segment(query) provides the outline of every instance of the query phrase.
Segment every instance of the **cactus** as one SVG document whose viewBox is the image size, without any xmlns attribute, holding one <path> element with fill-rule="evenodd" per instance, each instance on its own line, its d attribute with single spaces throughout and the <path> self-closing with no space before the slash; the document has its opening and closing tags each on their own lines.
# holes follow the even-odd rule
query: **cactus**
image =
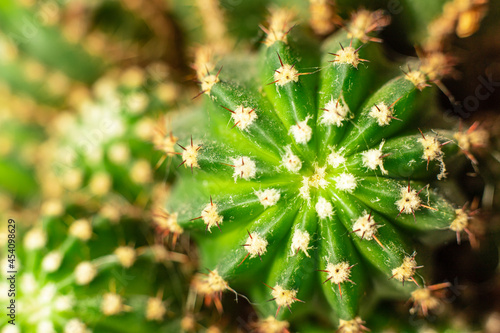
<svg viewBox="0 0 500 333">
<path fill-rule="evenodd" d="M 39 178 L 45 197 L 60 197 L 62 193 L 77 195 L 85 194 L 101 198 L 119 196 L 123 197 L 130 203 L 143 208 L 149 201 L 153 183 L 153 170 L 160 159 L 159 153 L 155 153 L 152 141 L 154 130 L 154 117 L 160 108 L 165 108 L 172 100 L 171 96 L 166 95 L 161 91 L 167 91 L 169 95 L 175 96 L 178 90 L 174 84 L 169 86 L 165 78 L 156 76 L 164 72 L 163 66 L 152 65 L 148 70 L 136 67 L 132 67 L 122 71 L 114 71 L 98 80 L 89 94 L 80 99 L 77 109 L 79 113 L 62 113 L 53 119 L 50 124 L 52 130 L 49 138 L 42 146 L 43 158 L 38 170 Z M 165 173 L 157 173 L 157 177 L 166 177 Z"/>
<path fill-rule="evenodd" d="M 289 12 L 276 9 L 264 30 L 266 35 L 258 55 L 243 53 L 228 56 L 218 65 L 205 48 L 199 51 L 195 66 L 206 106 L 179 115 L 172 126 L 177 150 L 169 152 L 179 166 L 180 178 L 162 212 L 170 233 L 177 235 L 188 231 L 198 243 L 202 265 L 209 269 L 194 279 L 193 288 L 220 309 L 222 292 L 247 294 L 263 318 L 259 330 L 271 333 L 271 326 L 287 329 L 286 319 L 293 320 L 312 311 L 311 303 L 327 302 L 332 312 L 324 314 L 334 320 L 339 332 L 362 332 L 368 329 L 361 315 L 374 297 L 412 298 L 418 311 L 425 314 L 434 309 L 434 290 L 447 288 L 445 284 L 429 285 L 425 279 L 425 247 L 420 244 L 428 236 L 441 239 L 455 236 L 459 242 L 467 230 L 468 212 L 446 199 L 437 183 L 448 177 L 449 161 L 464 160 L 476 131 L 428 130 L 428 121 L 437 107 L 432 83 L 448 73 L 447 57 L 440 53 L 427 54 L 419 62 L 412 60 L 405 66 L 385 60 L 375 32 L 388 23 L 381 12 L 359 11 L 347 27 L 328 38 L 321 46 L 293 25 Z"/>
<path fill-rule="evenodd" d="M 122 217 L 119 222 L 114 222 L 97 213 L 90 216 L 92 209 L 82 207 L 87 215 L 78 214 L 76 210 L 59 217 L 42 216 L 38 222 L 27 231 L 19 221 L 10 225 L 15 232 L 15 259 L 7 260 L 6 251 L 2 256 L 2 298 L 7 298 L 10 282 L 15 283 L 17 317 L 14 325 L 8 324 L 9 316 L 3 316 L 0 323 L 1 333 L 24 332 L 138 332 L 145 329 L 152 330 L 174 331 L 179 320 L 170 320 L 175 315 L 178 319 L 181 314 L 177 312 L 185 301 L 182 295 L 188 292 L 184 276 L 192 270 L 188 256 L 168 251 L 160 244 L 150 245 L 148 226 L 130 217 Z M 7 227 L 2 225 L 2 247 L 7 249 Z M 14 282 L 6 280 L 6 271 L 16 271 Z M 184 262 L 184 269 L 180 270 L 180 265 L 174 265 L 175 261 Z"/>
</svg>

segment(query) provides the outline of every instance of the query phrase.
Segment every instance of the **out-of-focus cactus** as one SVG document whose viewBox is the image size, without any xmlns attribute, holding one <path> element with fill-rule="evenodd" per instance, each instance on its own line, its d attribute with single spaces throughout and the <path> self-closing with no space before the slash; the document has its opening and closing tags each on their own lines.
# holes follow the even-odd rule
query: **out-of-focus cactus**
<svg viewBox="0 0 500 333">
<path fill-rule="evenodd" d="M 427 53 L 420 63 L 414 60 L 401 67 L 384 59 L 374 32 L 388 23 L 383 13 L 363 11 L 356 14 L 346 28 L 327 39 L 321 46 L 294 27 L 289 11 L 275 10 L 264 30 L 266 34 L 259 55 L 243 53 L 227 56 L 218 64 L 201 52 L 195 64 L 202 93 L 207 100 L 204 108 L 182 113 L 172 126 L 177 146 L 171 154 L 176 155 L 182 176 L 173 191 L 163 213 L 172 234 L 180 234 L 187 231 L 198 241 L 202 263 L 208 270 L 194 280 L 193 287 L 200 295 L 220 306 L 220 297 L 223 292 L 248 294 L 264 319 L 258 326 L 262 332 L 271 332 L 269 328 L 285 318 L 296 319 L 316 308 L 307 304 L 321 302 L 313 296 L 319 293 L 330 304 L 331 313 L 321 312 L 335 320 L 339 332 L 360 332 L 368 330 L 360 314 L 373 296 L 408 297 L 415 302 L 414 307 L 424 314 L 435 309 L 434 292 L 446 288 L 448 284 L 428 285 L 425 281 L 425 248 L 419 245 L 425 235 L 460 239 L 467 229 L 468 216 L 465 210 L 447 200 L 439 188 L 430 184 L 445 179 L 454 162 L 468 154 L 475 131 L 430 130 L 426 118 L 431 117 L 436 107 L 431 82 L 448 73 L 447 57 L 440 53 Z M 289 324 L 280 325 L 284 331 Z"/>
<path fill-rule="evenodd" d="M 175 100 L 179 94 L 177 86 L 163 82 L 165 67 L 152 65 L 147 71 L 137 67 L 112 73 L 96 82 L 89 96 L 85 96 L 80 100 L 77 114 L 63 113 L 57 116 L 50 125 L 51 136 L 42 148 L 44 158 L 43 163 L 38 170 L 40 183 L 47 197 L 58 197 L 67 191 L 80 195 L 86 193 L 92 196 L 102 197 L 112 193 L 121 196 L 143 208 L 150 199 L 153 180 L 153 171 L 162 154 L 155 152 L 153 141 L 158 110 L 163 109 Z"/>
<path fill-rule="evenodd" d="M 125 216 L 115 223 L 99 214 L 76 219 L 64 213 L 61 217 L 44 217 L 33 227 L 27 230 L 16 220 L 15 229 L 15 259 L 7 259 L 7 252 L 2 251 L 2 268 L 1 297 L 7 299 L 11 281 L 14 285 L 17 315 L 14 326 L 8 323 L 9 317 L 3 316 L 0 323 L 1 332 L 64 332 L 69 333 L 98 332 L 137 332 L 145 330 L 170 332 L 174 330 L 179 321 L 171 319 L 181 317 L 187 292 L 186 277 L 181 276 L 191 271 L 189 258 L 184 255 L 168 251 L 160 244 L 154 244 L 146 223 Z M 7 248 L 8 235 L 6 225 L 2 224 L 2 248 Z M 6 271 L 16 271 L 15 281 L 6 280 Z M 172 265 L 175 261 L 184 263 L 183 270 L 177 265 Z"/>
</svg>

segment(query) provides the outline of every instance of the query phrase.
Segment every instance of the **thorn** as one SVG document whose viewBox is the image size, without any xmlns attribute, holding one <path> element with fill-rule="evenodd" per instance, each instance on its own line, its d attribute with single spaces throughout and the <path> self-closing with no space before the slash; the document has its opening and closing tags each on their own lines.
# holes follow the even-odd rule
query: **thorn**
<svg viewBox="0 0 500 333">
<path fill-rule="evenodd" d="M 264 282 L 262 282 L 264 285 L 273 290 L 275 289 L 271 287 Z"/>
<path fill-rule="evenodd" d="M 250 254 L 249 251 L 247 254 L 239 264 L 237 267 L 238 267 L 247 259 Z"/>
<path fill-rule="evenodd" d="M 392 104 L 388 107 L 392 109 L 396 103 L 400 101 L 403 97 L 402 95 L 401 97 L 400 97 L 392 103 Z"/>
<path fill-rule="evenodd" d="M 344 51 L 344 48 L 340 42 L 339 43 L 339 44 L 342 50 Z"/>
<path fill-rule="evenodd" d="M 382 243 L 380 241 L 374 234 L 373 237 L 378 244 L 384 249 L 386 249 Z"/>
<path fill-rule="evenodd" d="M 184 164 L 187 160 L 184 160 L 182 163 L 177 166 L 177 168 L 178 168 Z"/>
<path fill-rule="evenodd" d="M 436 208 L 421 204 L 419 205 L 422 206 L 422 207 L 436 211 L 438 211 L 438 209 Z"/>
<path fill-rule="evenodd" d="M 333 277 L 333 276 L 329 278 L 323 282 L 323 284 L 332 279 Z M 326 272 L 328 272 L 327 270 Z"/>
<path fill-rule="evenodd" d="M 432 285 L 427 287 L 428 289 L 433 291 L 446 288 L 451 287 L 451 283 L 449 282 L 445 282 L 443 283 Z"/>
<path fill-rule="evenodd" d="M 423 133 L 419 127 L 418 129 L 421 135 L 424 140 L 426 139 Z"/>
<path fill-rule="evenodd" d="M 216 78 L 218 78 L 221 71 L 223 67 L 222 64 L 216 75 Z"/>
<path fill-rule="evenodd" d="M 417 282 L 413 276 L 412 275 L 411 279 L 419 288 L 420 286 Z"/>
<path fill-rule="evenodd" d="M 219 298 L 217 297 L 215 298 L 214 299 L 214 303 L 220 315 L 223 311 L 222 304 Z"/>
<path fill-rule="evenodd" d="M 441 147 L 448 144 L 453 142 L 453 140 L 450 140 L 446 142 L 440 144 L 440 148 Z"/>
<path fill-rule="evenodd" d="M 425 186 L 420 189 L 417 193 L 417 195 L 421 195 L 419 194 L 423 191 L 422 190 L 429 187 L 429 184 Z"/>
<path fill-rule="evenodd" d="M 278 56 L 281 66 L 282 68 L 284 65 L 280 56 L 278 52 L 276 52 Z"/>
<path fill-rule="evenodd" d="M 207 92 L 207 90 L 202 90 L 204 91 L 199 92 L 197 95 L 192 98 L 192 100 L 196 99 L 198 97 Z"/>
<path fill-rule="evenodd" d="M 166 155 L 165 155 L 163 156 L 162 156 L 155 166 L 155 170 L 160 169 L 158 168 L 162 165 L 166 158 Z M 178 154 L 180 154 L 179 152 Z"/>
<path fill-rule="evenodd" d="M 187 149 L 178 143 L 175 143 L 184 150 L 185 150 Z"/>
<path fill-rule="evenodd" d="M 236 112 L 228 108 L 221 105 L 220 106 L 225 109 L 234 114 Z"/>
</svg>

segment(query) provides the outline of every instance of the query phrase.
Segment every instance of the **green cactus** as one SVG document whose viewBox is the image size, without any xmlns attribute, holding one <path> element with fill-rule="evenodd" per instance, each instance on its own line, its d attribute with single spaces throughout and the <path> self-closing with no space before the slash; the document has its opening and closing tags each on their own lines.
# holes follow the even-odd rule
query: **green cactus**
<svg viewBox="0 0 500 333">
<path fill-rule="evenodd" d="M 54 118 L 51 124 L 53 130 L 49 138 L 42 146 L 43 162 L 38 169 L 40 182 L 47 197 L 56 197 L 63 193 L 87 194 L 101 198 L 110 195 L 118 195 L 141 207 L 145 207 L 150 199 L 149 193 L 153 184 L 153 170 L 160 159 L 160 153 L 155 153 L 152 141 L 155 129 L 154 118 L 159 109 L 165 108 L 171 101 L 171 97 L 164 98 L 159 88 L 163 87 L 171 90 L 170 94 L 175 96 L 177 92 L 176 85 L 168 86 L 168 82 L 155 76 L 156 67 L 152 66 L 149 71 L 136 67 L 112 73 L 99 79 L 93 87 L 90 95 L 81 99 L 77 106 L 78 114 L 63 113 Z M 166 177 L 165 172 L 156 174 L 160 177 Z"/>
<path fill-rule="evenodd" d="M 130 217 L 123 217 L 117 223 L 97 213 L 89 217 L 74 219 L 76 209 L 70 214 L 65 214 L 60 217 L 44 217 L 28 231 L 23 227 L 20 220 L 13 222 L 9 228 L 2 224 L 1 247 L 7 249 L 8 239 L 15 239 L 15 252 L 2 252 L 2 302 L 11 299 L 7 292 L 10 282 L 15 284 L 17 317 L 14 326 L 7 322 L 13 318 L 3 315 L 0 323 L 1 333 L 24 332 L 138 332 L 144 330 L 170 332 L 178 328 L 187 289 L 186 280 L 193 268 L 187 256 L 166 250 L 161 244 L 154 244 L 148 239 L 151 235 L 146 224 Z M 15 281 L 8 281 L 7 271 L 16 271 Z M 182 271 L 178 264 L 174 265 L 175 261 L 184 262 Z M 7 254 L 15 254 L 14 259 L 7 260 Z M 87 207 L 79 207 L 85 209 L 87 214 L 93 211 Z M 8 236 L 10 229 L 15 238 Z M 7 269 L 11 263 L 14 269 Z"/>
<path fill-rule="evenodd" d="M 416 309 L 425 314 L 436 306 L 433 290 L 447 285 L 430 286 L 425 282 L 421 241 L 429 234 L 441 239 L 456 235 L 459 240 L 468 223 L 467 213 L 450 202 L 430 183 L 447 177 L 447 161 L 460 159 L 460 152 L 468 149 L 474 130 L 457 133 L 445 130 L 422 131 L 436 106 L 431 82 L 448 72 L 446 57 L 441 54 L 427 54 L 420 64 L 414 60 L 404 66 L 384 59 L 380 45 L 369 41 L 376 40 L 374 32 L 387 23 L 381 12 L 359 11 L 348 26 L 324 41 L 321 46 L 297 28 L 292 30 L 293 23 L 288 11 L 276 10 L 264 30 L 267 34 L 258 56 L 244 53 L 223 59 L 218 67 L 205 51 L 199 53 L 195 65 L 201 89 L 207 100 L 205 107 L 178 116 L 173 125 L 174 134 L 179 137 L 176 151 L 169 152 L 179 161 L 181 177 L 173 190 L 163 215 L 170 232 L 176 235 L 188 230 L 198 243 L 202 264 L 210 270 L 194 280 L 193 285 L 198 293 L 220 306 L 219 296 L 225 291 L 247 294 L 262 316 L 261 331 L 271 332 L 270 327 L 287 318 L 295 319 L 313 310 L 306 304 L 327 301 L 333 312 L 322 314 L 335 319 L 339 332 L 360 332 L 368 330 L 360 316 L 375 296 L 414 297 Z"/>
</svg>

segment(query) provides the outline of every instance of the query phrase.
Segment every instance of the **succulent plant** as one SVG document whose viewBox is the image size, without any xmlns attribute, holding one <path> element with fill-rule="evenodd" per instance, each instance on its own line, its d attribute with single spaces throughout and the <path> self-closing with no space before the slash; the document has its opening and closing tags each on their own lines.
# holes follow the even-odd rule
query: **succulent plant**
<svg viewBox="0 0 500 333">
<path fill-rule="evenodd" d="M 448 72 L 447 57 L 440 53 L 428 53 L 420 61 L 412 60 L 407 64 L 388 62 L 374 33 L 389 22 L 381 12 L 359 11 L 345 28 L 328 38 L 321 45 L 294 26 L 288 10 L 275 10 L 264 30 L 266 35 L 258 55 L 243 52 L 227 55 L 219 64 L 202 48 L 194 64 L 206 104 L 174 117 L 172 128 L 177 148 L 169 153 L 178 163 L 180 176 L 161 215 L 168 232 L 177 235 L 188 231 L 198 243 L 202 266 L 209 268 L 193 280 L 193 289 L 220 308 L 220 296 L 223 292 L 246 293 L 263 318 L 258 329 L 264 332 L 284 331 L 289 325 L 280 320 L 312 312 L 313 304 L 327 301 L 333 311 L 324 315 L 334 319 L 340 332 L 361 332 L 368 329 L 360 315 L 374 296 L 412 297 L 415 311 L 426 313 L 439 305 L 433 291 L 447 285 L 429 286 L 424 277 L 425 247 L 420 245 L 428 234 L 441 239 L 455 235 L 458 241 L 467 230 L 468 218 L 467 211 L 446 199 L 440 185 L 431 185 L 446 178 L 450 161 L 465 160 L 463 151 L 468 153 L 477 131 L 428 130 L 436 104 L 432 83 Z"/>
<path fill-rule="evenodd" d="M 92 210 L 86 207 L 84 213 L 74 210 L 59 217 L 42 217 L 29 231 L 18 221 L 12 223 L 12 231 L 15 227 L 15 259 L 6 259 L 7 252 L 2 252 L 2 298 L 8 299 L 10 283 L 14 283 L 17 315 L 13 325 L 9 324 L 10 316 L 3 316 L 0 323 L 0 332 L 65 332 L 69 333 L 100 332 L 138 332 L 145 329 L 152 330 L 175 331 L 182 314 L 176 311 L 183 308 L 184 296 L 187 292 L 186 276 L 192 270 L 188 256 L 166 250 L 163 245 L 152 242 L 148 225 L 131 217 L 122 217 L 117 223 L 97 213 L 92 215 Z M 7 227 L 2 224 L 1 246 L 7 248 Z M 15 271 L 15 281 L 6 280 L 9 271 Z M 183 269 L 173 264 L 176 260 L 184 263 Z"/>
</svg>

